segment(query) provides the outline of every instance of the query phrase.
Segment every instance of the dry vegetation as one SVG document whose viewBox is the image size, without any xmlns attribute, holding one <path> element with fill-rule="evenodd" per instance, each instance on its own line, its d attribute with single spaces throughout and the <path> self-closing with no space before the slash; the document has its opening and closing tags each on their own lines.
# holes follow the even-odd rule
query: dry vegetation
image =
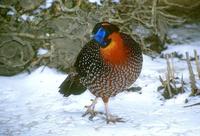
<svg viewBox="0 0 200 136">
<path fill-rule="evenodd" d="M 123 0 L 119 4 L 111 2 L 111 0 L 104 0 L 101 6 L 93 3 L 90 3 L 86 0 L 57 0 L 48 8 L 42 8 L 45 4 L 45 0 L 12 0 L 14 1 L 1 0 L 0 3 L 0 51 L 0 75 L 12 75 L 22 71 L 22 70 L 27 69 L 31 70 L 39 65 L 47 65 L 51 67 L 55 67 L 61 70 L 69 70 L 74 61 L 75 57 L 81 48 L 89 39 L 90 34 L 93 27 L 97 22 L 104 21 L 108 21 L 119 25 L 122 31 L 127 33 L 143 45 L 143 50 L 147 53 L 152 53 L 152 50 L 159 52 L 164 49 L 164 43 L 166 42 L 168 25 L 180 25 L 187 19 L 182 16 L 179 17 L 177 14 L 172 14 L 169 12 L 171 8 L 183 9 L 187 8 L 189 10 L 186 5 L 166 0 Z M 36 51 L 40 48 L 45 48 L 49 50 L 47 54 L 38 56 Z M 191 9 L 198 7 L 200 3 L 198 2 L 191 4 Z M 18 46 L 13 48 L 14 42 L 17 42 Z M 13 56 L 9 56 L 10 52 L 12 52 Z M 26 53 L 23 52 L 33 52 L 24 54 Z"/>
<path fill-rule="evenodd" d="M 183 75 L 180 77 L 176 76 L 175 74 L 175 70 L 173 62 L 173 54 L 167 55 L 166 54 L 167 70 L 165 80 L 162 79 L 161 76 L 159 77 L 162 85 L 159 88 L 158 86 L 158 91 L 162 92 L 162 94 L 165 99 L 169 99 L 172 98 L 178 94 L 181 93 L 185 92 L 185 91 L 188 87 L 188 85 L 190 89 L 188 89 L 192 91 L 191 92 L 190 96 L 193 96 L 200 95 L 200 88 L 197 87 L 197 80 L 199 81 L 200 78 L 199 77 L 200 66 L 199 63 L 199 57 L 196 50 L 194 50 L 194 59 L 196 67 L 196 71 L 195 73 L 197 73 L 195 77 L 195 75 L 191 63 L 191 59 L 187 51 L 186 53 L 186 57 L 185 61 L 186 61 L 188 67 L 189 77 L 189 82 L 185 82 L 183 79 Z"/>
</svg>

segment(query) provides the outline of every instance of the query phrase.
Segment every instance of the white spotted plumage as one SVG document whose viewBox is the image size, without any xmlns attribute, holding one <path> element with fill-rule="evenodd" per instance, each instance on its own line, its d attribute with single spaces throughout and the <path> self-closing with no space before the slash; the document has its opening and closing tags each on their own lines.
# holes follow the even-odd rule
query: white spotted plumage
<svg viewBox="0 0 200 136">
<path fill-rule="evenodd" d="M 129 51 L 127 52 L 128 56 L 127 62 L 124 63 L 127 65 L 117 65 L 109 64 L 109 62 L 105 62 L 100 53 L 100 49 L 101 47 L 95 41 L 91 41 L 85 46 L 84 46 L 79 55 L 75 64 L 76 70 L 80 76 L 80 82 L 90 90 L 92 94 L 93 94 L 98 97 L 109 97 L 114 96 L 120 92 L 121 92 L 130 86 L 138 77 L 141 71 L 142 65 L 142 54 L 141 49 L 137 43 L 129 36 L 125 34 L 121 33 L 121 36 L 124 41 L 125 45 L 128 46 Z"/>
</svg>

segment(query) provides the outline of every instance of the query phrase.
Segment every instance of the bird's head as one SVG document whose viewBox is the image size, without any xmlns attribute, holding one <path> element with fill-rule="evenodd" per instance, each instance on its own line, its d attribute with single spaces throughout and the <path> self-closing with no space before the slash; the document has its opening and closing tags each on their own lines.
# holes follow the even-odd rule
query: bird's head
<svg viewBox="0 0 200 136">
<path fill-rule="evenodd" d="M 101 57 L 102 55 L 103 59 L 110 63 L 115 64 L 120 64 L 124 63 L 127 58 L 126 51 L 127 53 L 127 45 L 126 47 L 119 31 L 119 29 L 116 25 L 106 22 L 102 22 L 97 24 L 96 24 L 94 28 L 92 33 L 93 35 L 93 40 L 94 40 L 98 43 L 101 48 L 100 49 Z"/>
<path fill-rule="evenodd" d="M 106 22 L 100 22 L 102 23 L 97 23 L 94 28 L 92 32 L 92 36 L 93 34 L 92 38 L 103 48 L 107 46 L 111 41 L 111 39 L 109 39 L 109 35 L 110 35 L 114 32 L 118 32 L 119 30 L 119 29 L 116 25 Z"/>
</svg>

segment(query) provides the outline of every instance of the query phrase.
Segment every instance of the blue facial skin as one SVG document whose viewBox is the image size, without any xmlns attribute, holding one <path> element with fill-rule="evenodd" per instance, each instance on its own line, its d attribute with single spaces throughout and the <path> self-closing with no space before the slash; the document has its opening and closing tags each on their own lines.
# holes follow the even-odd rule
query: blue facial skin
<svg viewBox="0 0 200 136">
<path fill-rule="evenodd" d="M 104 47 L 107 45 L 107 41 L 106 43 L 105 38 L 107 34 L 106 30 L 105 30 L 102 26 L 95 34 L 93 37 L 93 39 L 97 42 L 103 47 Z"/>
</svg>

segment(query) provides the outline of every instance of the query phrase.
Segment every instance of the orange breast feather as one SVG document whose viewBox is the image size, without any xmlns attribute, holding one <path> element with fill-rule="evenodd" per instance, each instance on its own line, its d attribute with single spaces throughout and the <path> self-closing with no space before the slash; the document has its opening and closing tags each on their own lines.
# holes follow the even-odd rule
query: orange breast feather
<svg viewBox="0 0 200 136">
<path fill-rule="evenodd" d="M 127 55 L 128 57 L 127 52 L 128 48 L 124 45 L 123 41 L 119 33 L 117 32 L 112 33 L 108 38 L 111 39 L 111 43 L 107 46 L 105 48 L 101 48 L 100 50 L 101 54 L 105 61 L 107 61 L 112 64 L 117 64 L 115 65 L 123 64 L 127 62 Z"/>
</svg>

